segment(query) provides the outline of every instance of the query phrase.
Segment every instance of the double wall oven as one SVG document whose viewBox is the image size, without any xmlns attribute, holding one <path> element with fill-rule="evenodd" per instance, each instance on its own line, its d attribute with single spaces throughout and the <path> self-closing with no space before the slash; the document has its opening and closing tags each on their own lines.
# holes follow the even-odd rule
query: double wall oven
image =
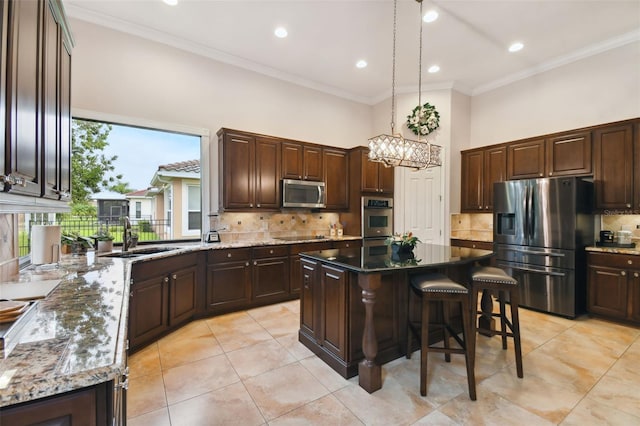
<svg viewBox="0 0 640 426">
<path fill-rule="evenodd" d="M 386 238 L 393 234 L 393 199 L 384 197 L 374 197 L 366 196 L 362 198 L 362 230 L 364 254 L 371 256 L 381 255 L 385 255 L 387 251 L 387 247 L 384 243 Z"/>
</svg>

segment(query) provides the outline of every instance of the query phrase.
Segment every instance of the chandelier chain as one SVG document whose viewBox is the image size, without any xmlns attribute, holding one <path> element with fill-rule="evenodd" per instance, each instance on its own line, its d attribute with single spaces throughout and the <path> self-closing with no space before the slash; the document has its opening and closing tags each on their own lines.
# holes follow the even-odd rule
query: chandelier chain
<svg viewBox="0 0 640 426">
<path fill-rule="evenodd" d="M 397 17 L 397 0 L 394 0 L 394 9 L 393 32 L 393 38 L 392 61 L 392 85 L 391 104 L 391 131 L 392 135 L 395 134 L 395 105 L 396 101 L 395 96 L 395 85 L 396 63 L 396 39 Z"/>
<path fill-rule="evenodd" d="M 422 77 L 422 61 L 423 39 L 423 27 L 422 23 L 423 11 L 423 5 L 422 0 L 417 0 L 420 5 L 420 13 L 419 18 L 420 18 L 419 53 L 419 98 L 418 105 L 422 105 L 421 99 Z"/>
</svg>

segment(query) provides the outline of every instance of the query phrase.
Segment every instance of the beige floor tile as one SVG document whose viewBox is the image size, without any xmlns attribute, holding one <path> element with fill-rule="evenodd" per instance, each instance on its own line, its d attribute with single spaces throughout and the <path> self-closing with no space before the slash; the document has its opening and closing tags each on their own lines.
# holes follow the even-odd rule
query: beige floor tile
<svg viewBox="0 0 640 426">
<path fill-rule="evenodd" d="M 172 426 L 169 415 L 169 410 L 165 407 L 136 417 L 127 419 L 127 426 Z"/>
<path fill-rule="evenodd" d="M 172 368 L 163 372 L 168 404 L 170 405 L 220 388 L 239 381 L 240 379 L 225 355 L 220 355 L 213 357 Z"/>
<path fill-rule="evenodd" d="M 300 361 L 300 364 L 305 368 L 321 383 L 330 391 L 333 392 L 346 386 L 352 385 L 351 383 L 336 372 L 323 361 L 317 357 L 313 356 Z"/>
<path fill-rule="evenodd" d="M 273 338 L 261 325 L 245 312 L 241 312 L 212 318 L 205 321 L 213 333 L 215 337 L 225 352 L 229 352 L 258 343 L 269 340 Z"/>
<path fill-rule="evenodd" d="M 555 424 L 547 420 L 494 393 L 483 389 L 478 394 L 478 400 L 472 401 L 465 395 L 460 395 L 439 409 L 440 412 L 452 419 L 455 424 L 460 425 L 513 425 L 520 426 L 525 425 L 530 426 L 539 425 L 544 426 Z"/>
<path fill-rule="evenodd" d="M 602 404 L 589 397 L 585 397 L 578 405 L 564 420 L 560 425 L 567 426 L 604 425 L 621 426 L 640 425 L 640 418 L 604 404 Z"/>
<path fill-rule="evenodd" d="M 623 379 L 606 375 L 595 386 L 588 396 L 590 399 L 614 409 L 623 411 L 636 417 L 640 417 L 640 381 L 638 381 L 638 375 L 628 376 Z"/>
<path fill-rule="evenodd" d="M 186 337 L 179 340 L 172 339 L 173 343 L 171 345 L 167 344 L 160 345 L 160 357 L 162 369 L 166 370 L 184 364 L 223 354 L 223 349 L 212 334 L 205 336 L 200 336 Z"/>
<path fill-rule="evenodd" d="M 242 380 L 259 375 L 267 371 L 287 365 L 297 361 L 283 346 L 282 346 L 274 339 L 259 343 L 252 346 L 243 348 L 227 353 L 227 357 Z"/>
<path fill-rule="evenodd" d="M 248 310 L 247 313 L 254 319 L 259 322 L 265 320 L 277 317 L 287 316 L 295 313 L 290 310 L 285 304 L 281 303 L 279 304 L 269 305 L 256 308 Z"/>
<path fill-rule="evenodd" d="M 244 381 L 246 388 L 264 416 L 268 420 L 272 420 L 286 413 L 324 396 L 330 393 L 314 376 L 298 363 L 290 365 L 266 372 L 258 376 L 250 378 Z"/>
<path fill-rule="evenodd" d="M 300 344 L 297 333 L 293 335 L 287 335 L 276 339 L 279 343 L 289 351 L 297 360 L 301 360 L 309 357 L 314 356 L 314 353 L 301 343 Z"/>
<path fill-rule="evenodd" d="M 300 312 L 300 301 L 297 299 L 298 300 L 294 300 L 282 303 L 282 305 L 294 313 L 299 314 Z"/>
<path fill-rule="evenodd" d="M 564 386 L 570 386 L 574 391 L 586 393 L 592 388 L 602 375 L 603 371 L 577 365 L 552 355 L 547 352 L 540 350 L 536 350 L 526 356 L 523 360 L 523 368 L 526 379 L 530 375 L 534 375 L 552 384 L 557 384 L 561 383 Z"/>
<path fill-rule="evenodd" d="M 510 369 L 502 371 L 480 383 L 478 387 L 478 395 L 496 391 L 502 396 L 513 403 L 553 423 L 557 423 L 564 419 L 569 412 L 573 409 L 584 395 L 584 393 L 575 391 L 568 384 L 551 384 L 538 377 L 528 374 L 523 379 L 519 378 Z"/>
<path fill-rule="evenodd" d="M 293 335 L 297 335 L 299 330 L 299 315 L 291 312 L 287 310 L 287 312 L 273 317 L 258 320 L 258 323 L 268 331 L 272 336 L 276 338 Z"/>
<path fill-rule="evenodd" d="M 391 373 L 383 374 L 383 388 L 370 394 L 359 386 L 357 376 L 349 380 L 352 384 L 333 393 L 337 399 L 353 412 L 357 417 L 367 425 L 404 425 L 414 423 L 434 410 L 435 406 L 426 398 L 420 396 L 418 387 L 399 382 Z"/>
<path fill-rule="evenodd" d="M 352 426 L 364 425 L 361 421 L 343 405 L 332 395 L 328 395 L 315 401 L 309 403 L 269 422 L 269 426 L 291 426 L 298 425 L 302 426 L 313 425 Z"/>
<path fill-rule="evenodd" d="M 242 383 L 237 383 L 169 406 L 172 426 L 203 426 L 226 425 L 238 425 L 247 426 L 264 424 L 265 421 L 257 407 L 246 390 Z"/>
<path fill-rule="evenodd" d="M 423 425 L 434 426 L 458 426 L 459 424 L 441 412 L 436 410 L 414 423 L 412 424 L 415 426 Z"/>
<path fill-rule="evenodd" d="M 130 371 L 130 378 L 132 378 L 154 374 L 160 374 L 162 370 L 157 343 L 153 343 L 132 355 L 128 359 L 128 364 Z"/>
<path fill-rule="evenodd" d="M 609 369 L 617 359 L 616 351 L 592 341 L 582 341 L 574 336 L 566 336 L 564 332 L 563 334 L 541 346 L 538 350 L 545 352 L 550 356 L 579 367 L 591 369 L 596 374 L 601 375 Z"/>
<path fill-rule="evenodd" d="M 161 351 L 169 349 L 177 344 L 182 344 L 185 340 L 203 337 L 213 337 L 213 333 L 208 326 L 205 320 L 199 320 L 187 324 L 175 331 L 169 334 L 158 341 L 158 346 Z"/>
<path fill-rule="evenodd" d="M 127 393 L 127 417 L 136 417 L 159 409 L 167 406 L 163 377 L 160 373 L 152 375 L 135 377 L 129 379 L 129 387 Z"/>
</svg>

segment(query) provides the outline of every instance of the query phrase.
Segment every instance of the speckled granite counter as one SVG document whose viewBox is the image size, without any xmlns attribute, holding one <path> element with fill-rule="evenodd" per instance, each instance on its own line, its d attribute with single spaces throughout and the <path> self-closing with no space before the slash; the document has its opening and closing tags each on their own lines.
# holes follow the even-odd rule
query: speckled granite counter
<svg viewBox="0 0 640 426">
<path fill-rule="evenodd" d="M 640 249 L 636 243 L 636 248 L 628 248 L 608 247 L 590 246 L 585 249 L 586 251 L 597 252 L 610 253 L 619 254 L 632 255 L 636 255 L 640 256 Z"/>
<path fill-rule="evenodd" d="M 338 241 L 360 240 L 355 236 L 345 236 L 338 238 L 288 240 L 284 241 L 276 239 L 214 243 L 210 244 L 186 243 L 166 244 L 175 250 L 126 259 L 95 256 L 91 251 L 85 256 L 64 255 L 60 266 L 55 268 L 31 267 L 24 270 L 12 281 L 28 283 L 34 281 L 60 279 L 60 284 L 44 299 L 38 301 L 33 314 L 20 333 L 18 343 L 8 356 L 0 360 L 0 407 L 6 406 L 62 393 L 112 380 L 123 375 L 126 364 L 127 329 L 129 293 L 130 264 L 194 251 L 302 243 L 314 241 Z"/>
</svg>

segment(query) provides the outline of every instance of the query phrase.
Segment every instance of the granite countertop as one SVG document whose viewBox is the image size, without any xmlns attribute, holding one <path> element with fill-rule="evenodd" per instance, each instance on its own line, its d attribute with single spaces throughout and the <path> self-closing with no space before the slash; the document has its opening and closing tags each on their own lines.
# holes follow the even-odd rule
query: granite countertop
<svg viewBox="0 0 640 426">
<path fill-rule="evenodd" d="M 26 284 L 36 281 L 55 280 L 61 281 L 46 298 L 38 301 L 17 338 L 17 345 L 0 360 L 0 407 L 54 395 L 116 379 L 125 374 L 128 312 L 130 271 L 129 264 L 197 251 L 259 246 L 296 244 L 310 242 L 360 240 L 360 236 L 347 236 L 330 238 L 312 239 L 302 237 L 286 241 L 275 238 L 260 240 L 213 243 L 168 243 L 160 246 L 173 248 L 173 250 L 127 258 L 97 256 L 93 250 L 82 256 L 64 255 L 59 266 L 32 266 L 21 271 L 10 281 Z M 141 246 L 130 251 L 143 250 L 151 246 Z"/>
<path fill-rule="evenodd" d="M 595 246 L 589 246 L 585 248 L 586 251 L 597 252 L 609 253 L 631 255 L 636 255 L 640 256 L 640 248 L 638 243 L 636 243 L 636 248 L 605 247 Z"/>
</svg>

